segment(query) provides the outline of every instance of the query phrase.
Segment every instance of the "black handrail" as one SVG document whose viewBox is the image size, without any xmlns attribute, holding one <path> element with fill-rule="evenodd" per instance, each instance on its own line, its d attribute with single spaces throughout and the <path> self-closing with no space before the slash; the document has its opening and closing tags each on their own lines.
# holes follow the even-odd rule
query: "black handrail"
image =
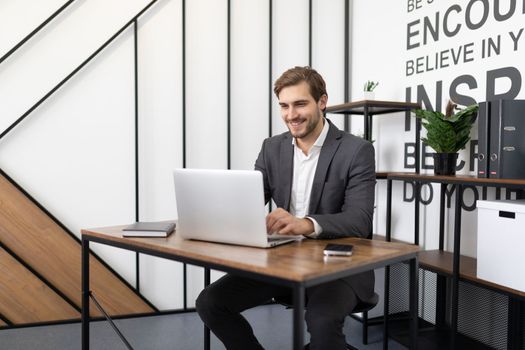
<svg viewBox="0 0 525 350">
<path fill-rule="evenodd" d="M 0 134 L 0 140 L 5 136 L 15 127 L 21 122 L 38 107 L 58 90 L 62 86 L 77 73 L 105 48 L 117 37 L 124 31 L 139 17 L 150 8 L 150 7 L 159 0 L 152 0 L 149 4 L 140 11 L 94 52 L 76 68 L 54 87 L 39 100 L 6 129 Z"/>
<path fill-rule="evenodd" d="M 0 58 L 0 64 L 3 62 L 15 52 L 43 28 L 63 11 L 76 0 L 69 0 L 38 26 L 30 33 L 26 36 L 10 50 Z"/>
</svg>

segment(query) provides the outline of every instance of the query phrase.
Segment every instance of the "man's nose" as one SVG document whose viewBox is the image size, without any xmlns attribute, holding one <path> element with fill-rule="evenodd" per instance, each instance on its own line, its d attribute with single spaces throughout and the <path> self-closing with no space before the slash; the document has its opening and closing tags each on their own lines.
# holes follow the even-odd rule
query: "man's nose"
<svg viewBox="0 0 525 350">
<path fill-rule="evenodd" d="M 293 107 L 289 107 L 288 112 L 288 117 L 289 119 L 293 119 L 297 117 L 298 116 L 297 109 L 296 109 Z"/>
</svg>

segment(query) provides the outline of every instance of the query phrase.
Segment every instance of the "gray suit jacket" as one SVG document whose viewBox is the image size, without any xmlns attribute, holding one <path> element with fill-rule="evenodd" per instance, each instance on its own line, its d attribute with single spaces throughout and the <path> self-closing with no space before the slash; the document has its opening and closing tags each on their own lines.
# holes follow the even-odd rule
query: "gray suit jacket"
<svg viewBox="0 0 525 350">
<path fill-rule="evenodd" d="M 367 238 L 371 238 L 373 211 L 375 192 L 375 160 L 374 149 L 371 143 L 340 130 L 329 121 L 329 131 L 321 150 L 313 182 L 308 215 L 316 220 L 322 228 L 323 232 L 317 239 L 325 239 L 355 236 Z M 265 140 L 255 164 L 255 169 L 262 172 L 264 181 L 265 201 L 273 199 L 276 205 L 289 211 L 293 176 L 293 150 L 292 137 L 289 131 Z M 356 275 L 346 279 L 351 285 L 360 299 L 367 299 L 372 295 L 374 282 L 373 271 Z"/>
</svg>

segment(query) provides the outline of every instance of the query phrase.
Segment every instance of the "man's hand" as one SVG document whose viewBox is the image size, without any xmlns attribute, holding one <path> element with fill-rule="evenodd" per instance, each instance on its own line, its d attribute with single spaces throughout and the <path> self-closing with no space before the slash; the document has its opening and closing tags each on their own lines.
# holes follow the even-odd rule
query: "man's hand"
<svg viewBox="0 0 525 350">
<path fill-rule="evenodd" d="M 267 215 L 266 220 L 267 232 L 270 234 L 297 235 L 302 235 L 311 234 L 314 230 L 314 226 L 312 221 L 306 218 L 298 218 L 292 215 L 288 212 L 282 208 L 278 208 Z"/>
</svg>

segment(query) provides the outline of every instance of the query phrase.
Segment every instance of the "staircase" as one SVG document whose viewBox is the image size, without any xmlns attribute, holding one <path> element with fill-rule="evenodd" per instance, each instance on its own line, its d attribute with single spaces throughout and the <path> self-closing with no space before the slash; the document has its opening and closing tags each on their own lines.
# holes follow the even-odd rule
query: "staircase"
<svg viewBox="0 0 525 350">
<path fill-rule="evenodd" d="M 80 320 L 81 302 L 81 245 L 80 240 L 0 168 L 0 328 L 23 325 Z M 159 311 L 135 289 L 98 256 L 93 253 L 90 262 L 91 289 L 108 315 L 115 316 L 153 313 Z M 79 57 L 80 64 L 68 74 L 59 78 L 60 83 L 56 84 L 56 79 L 44 74 L 41 92 L 25 93 L 26 101 L 11 110 L 14 114 L 2 113 L 0 140 L 16 127 L 24 127 L 20 123 L 42 104 L 125 30 L 143 13 L 149 9 L 155 1 L 148 2 L 145 6 L 137 0 L 126 11 L 133 14 L 133 18 L 125 23 L 122 27 L 102 44 L 98 43 L 98 49 L 84 57 Z M 49 26 L 56 30 L 61 21 L 72 20 L 81 15 L 81 8 L 89 5 L 70 6 L 75 2 L 70 0 L 55 12 L 9 51 L 1 57 L 0 64 L 12 63 L 9 57 L 32 40 L 34 36 L 42 36 L 41 30 Z M 16 94 L 15 90 L 4 90 L 7 104 L 14 102 L 9 94 Z M 103 316 L 92 304 L 89 313 L 94 317 Z M 36 44 L 41 44 L 47 41 L 44 34 Z M 9 70 L 2 72 L 9 75 Z M 45 68 L 42 73 L 48 72 Z"/>
</svg>

